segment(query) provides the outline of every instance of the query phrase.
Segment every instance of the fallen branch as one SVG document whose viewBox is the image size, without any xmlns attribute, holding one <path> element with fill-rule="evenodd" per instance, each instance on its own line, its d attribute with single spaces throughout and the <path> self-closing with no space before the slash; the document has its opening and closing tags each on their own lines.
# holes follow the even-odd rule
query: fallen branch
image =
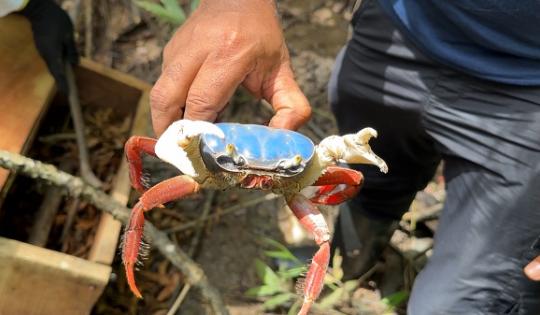
<svg viewBox="0 0 540 315">
<path fill-rule="evenodd" d="M 40 162 L 8 151 L 0 150 L 0 166 L 9 170 L 19 172 L 32 178 L 44 180 L 53 185 L 64 188 L 69 195 L 73 197 L 79 197 L 91 203 L 98 208 L 110 214 L 116 219 L 126 224 L 128 220 L 130 210 L 112 198 L 102 191 L 94 188 L 86 183 L 81 179 L 64 172 L 60 171 L 52 165 Z M 147 221 L 145 224 L 145 233 L 151 240 L 154 246 L 175 266 L 184 274 L 188 283 L 193 286 L 199 289 L 204 297 L 209 301 L 215 314 L 229 314 L 218 291 L 210 284 L 203 270 L 185 253 L 168 238 L 166 234 L 160 231 Z"/>
</svg>

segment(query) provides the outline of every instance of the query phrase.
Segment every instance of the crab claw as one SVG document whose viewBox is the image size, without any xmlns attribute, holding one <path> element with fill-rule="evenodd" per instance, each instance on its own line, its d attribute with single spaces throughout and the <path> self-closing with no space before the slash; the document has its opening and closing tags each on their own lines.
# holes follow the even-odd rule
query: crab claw
<svg viewBox="0 0 540 315">
<path fill-rule="evenodd" d="M 356 133 L 342 136 L 330 136 L 322 140 L 320 144 L 317 147 L 317 153 L 322 161 L 330 165 L 336 162 L 341 162 L 351 164 L 373 164 L 379 167 L 381 172 L 386 173 L 388 170 L 387 164 L 378 156 L 373 152 L 369 144 L 369 140 L 373 137 L 377 137 L 377 131 L 369 127 L 363 129 Z"/>
<path fill-rule="evenodd" d="M 204 134 L 210 134 L 222 139 L 226 138 L 223 132 L 219 127 L 212 123 L 204 121 L 180 120 L 170 125 L 157 141 L 155 148 L 155 152 L 158 157 L 164 161 L 169 163 L 176 167 L 183 173 L 192 177 L 196 177 L 197 174 L 184 149 L 188 146 L 195 137 Z"/>
</svg>

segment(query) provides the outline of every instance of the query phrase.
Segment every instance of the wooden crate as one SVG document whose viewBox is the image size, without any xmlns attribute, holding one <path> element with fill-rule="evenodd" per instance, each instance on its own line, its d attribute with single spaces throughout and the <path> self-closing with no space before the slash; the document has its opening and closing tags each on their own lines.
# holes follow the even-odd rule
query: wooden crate
<svg viewBox="0 0 540 315">
<path fill-rule="evenodd" d="M 0 315 L 25 314 L 31 315 L 66 314 L 88 314 L 108 283 L 111 270 L 110 266 L 116 253 L 121 224 L 105 213 L 101 218 L 92 248 L 87 260 L 9 239 L 0 237 Z M 0 104 L 2 116 L 0 127 L 0 148 L 24 154 L 32 143 L 42 117 L 55 93 L 54 82 L 34 47 L 28 22 L 23 17 L 11 15 L 0 19 Z M 146 134 L 149 111 L 148 100 L 150 85 L 132 77 L 83 58 L 79 67 L 75 69 L 80 99 L 83 104 L 92 103 L 131 113 L 133 119 L 131 134 Z M 126 160 L 119 166 L 111 194 L 118 201 L 126 205 L 131 190 Z M 0 190 L 3 196 L 8 193 L 14 175 L 0 169 Z"/>
</svg>

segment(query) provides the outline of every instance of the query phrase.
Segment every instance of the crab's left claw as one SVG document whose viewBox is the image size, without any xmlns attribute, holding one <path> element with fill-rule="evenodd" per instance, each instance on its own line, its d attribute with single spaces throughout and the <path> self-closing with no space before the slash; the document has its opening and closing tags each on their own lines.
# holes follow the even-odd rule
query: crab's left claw
<svg viewBox="0 0 540 315">
<path fill-rule="evenodd" d="M 192 177 L 196 177 L 197 174 L 192 165 L 184 149 L 194 140 L 203 134 L 209 134 L 214 135 L 221 139 L 226 138 L 223 132 L 219 127 L 212 123 L 204 121 L 180 120 L 170 125 L 157 141 L 155 148 L 156 155 L 161 159 L 175 166 L 183 173 Z"/>
<path fill-rule="evenodd" d="M 388 170 L 387 164 L 378 156 L 373 152 L 369 144 L 369 140 L 373 137 L 377 137 L 377 132 L 372 128 L 365 128 L 354 134 L 349 134 L 342 136 L 330 136 L 322 140 L 320 144 L 317 147 L 317 153 L 322 161 L 330 165 L 336 162 L 339 162 L 351 164 L 373 164 L 379 167 L 380 171 L 386 173 Z"/>
<path fill-rule="evenodd" d="M 348 149 L 342 158 L 342 161 L 351 164 L 359 164 L 364 163 L 377 165 L 382 173 L 388 173 L 388 167 L 384 160 L 382 159 L 373 152 L 369 144 L 369 139 L 377 137 L 377 132 L 374 128 L 367 127 L 354 134 L 343 135 L 343 139 Z"/>
</svg>

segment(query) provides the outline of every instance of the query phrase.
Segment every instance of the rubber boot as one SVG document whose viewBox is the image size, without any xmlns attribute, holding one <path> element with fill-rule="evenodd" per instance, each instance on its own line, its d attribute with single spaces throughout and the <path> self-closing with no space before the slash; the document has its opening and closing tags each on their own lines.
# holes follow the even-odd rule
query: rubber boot
<svg viewBox="0 0 540 315">
<path fill-rule="evenodd" d="M 334 236 L 331 244 L 332 258 L 335 251 L 338 247 L 343 259 L 342 266 L 344 273 L 344 280 L 348 280 L 358 278 L 375 265 L 390 240 L 391 236 L 398 226 L 398 222 L 393 220 L 369 217 L 362 211 L 350 208 L 359 206 L 357 204 L 347 203 L 340 206 L 340 213 L 336 222 Z"/>
</svg>

